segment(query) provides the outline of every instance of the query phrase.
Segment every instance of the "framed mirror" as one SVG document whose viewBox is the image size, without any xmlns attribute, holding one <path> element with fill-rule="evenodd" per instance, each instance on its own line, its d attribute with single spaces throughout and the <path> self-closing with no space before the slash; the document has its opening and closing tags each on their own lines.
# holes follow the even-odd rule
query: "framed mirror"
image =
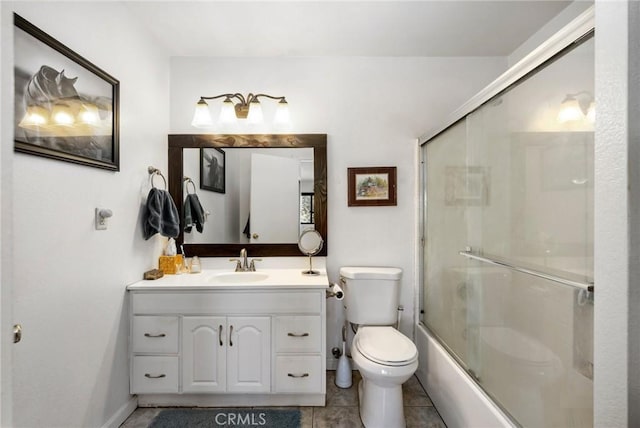
<svg viewBox="0 0 640 428">
<path fill-rule="evenodd" d="M 325 243 L 318 255 L 327 256 L 327 171 L 326 134 L 246 134 L 240 135 L 187 134 L 168 136 L 168 171 L 169 191 L 175 202 L 182 220 L 185 195 L 187 194 L 185 177 L 196 183 L 197 193 L 207 217 L 201 234 L 193 229 L 191 233 L 184 233 L 184 226 L 176 240 L 179 245 L 184 245 L 186 256 L 215 257 L 237 256 L 242 248 L 246 248 L 250 256 L 300 256 L 298 245 L 299 236 L 306 230 L 315 229 Z M 199 183 L 214 175 L 217 181 L 225 183 L 223 192 L 220 187 Z"/>
</svg>

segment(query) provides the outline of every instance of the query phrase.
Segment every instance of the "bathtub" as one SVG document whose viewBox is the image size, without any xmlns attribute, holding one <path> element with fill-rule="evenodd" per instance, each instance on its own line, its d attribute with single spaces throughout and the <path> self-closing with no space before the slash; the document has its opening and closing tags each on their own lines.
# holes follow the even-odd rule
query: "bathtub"
<svg viewBox="0 0 640 428">
<path fill-rule="evenodd" d="M 416 375 L 426 390 L 448 428 L 497 428 L 502 427 L 515 428 L 516 426 L 491 400 L 438 342 L 423 325 L 418 324 L 416 328 L 416 344 L 419 354 L 419 365 Z"/>
</svg>

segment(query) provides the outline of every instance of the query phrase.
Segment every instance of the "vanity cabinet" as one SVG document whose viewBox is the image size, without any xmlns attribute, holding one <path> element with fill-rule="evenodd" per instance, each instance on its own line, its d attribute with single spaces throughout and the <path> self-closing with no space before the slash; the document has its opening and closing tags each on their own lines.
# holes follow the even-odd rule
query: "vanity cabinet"
<svg viewBox="0 0 640 428">
<path fill-rule="evenodd" d="M 183 365 L 182 366 L 183 392 L 270 392 L 271 342 L 270 317 L 207 317 L 185 316 L 182 323 L 182 335 L 183 339 L 182 352 Z"/>
<path fill-rule="evenodd" d="M 303 288 L 270 286 L 263 289 L 245 289 L 237 285 L 232 289 L 217 287 L 181 287 L 163 286 L 159 281 L 146 281 L 129 286 L 131 318 L 130 333 L 130 392 L 137 395 L 141 406 L 167 405 L 186 406 L 324 405 L 325 398 L 326 344 L 325 319 L 326 307 L 324 286 Z"/>
</svg>

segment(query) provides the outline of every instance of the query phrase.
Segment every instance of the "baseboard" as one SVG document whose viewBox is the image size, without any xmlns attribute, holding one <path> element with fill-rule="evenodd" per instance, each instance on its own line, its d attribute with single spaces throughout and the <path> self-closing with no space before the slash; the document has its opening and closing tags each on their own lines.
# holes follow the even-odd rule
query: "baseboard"
<svg viewBox="0 0 640 428">
<path fill-rule="evenodd" d="M 138 401 L 139 407 L 245 407 L 268 406 L 315 406 L 324 407 L 326 403 L 326 394 L 222 394 L 212 394 L 144 394 L 140 395 Z"/>
<path fill-rule="evenodd" d="M 135 411 L 138 406 L 138 397 L 134 395 L 124 404 L 119 408 L 116 412 L 101 428 L 116 428 L 120 427 L 129 416 Z"/>
</svg>

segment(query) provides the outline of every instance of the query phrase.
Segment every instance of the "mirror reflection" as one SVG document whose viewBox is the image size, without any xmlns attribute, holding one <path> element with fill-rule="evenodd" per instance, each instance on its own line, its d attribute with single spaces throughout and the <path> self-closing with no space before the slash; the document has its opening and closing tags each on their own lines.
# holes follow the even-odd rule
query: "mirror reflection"
<svg viewBox="0 0 640 428">
<path fill-rule="evenodd" d="M 184 181 L 183 194 L 192 193 L 194 186 L 206 216 L 205 224 L 201 234 L 194 228 L 183 236 L 186 244 L 208 243 L 235 244 L 254 243 L 276 244 L 281 243 L 296 243 L 302 231 L 314 228 L 314 167 L 313 148 L 246 148 L 222 147 L 218 148 L 184 148 L 183 153 L 183 175 L 193 180 L 193 185 L 188 181 Z"/>
</svg>

